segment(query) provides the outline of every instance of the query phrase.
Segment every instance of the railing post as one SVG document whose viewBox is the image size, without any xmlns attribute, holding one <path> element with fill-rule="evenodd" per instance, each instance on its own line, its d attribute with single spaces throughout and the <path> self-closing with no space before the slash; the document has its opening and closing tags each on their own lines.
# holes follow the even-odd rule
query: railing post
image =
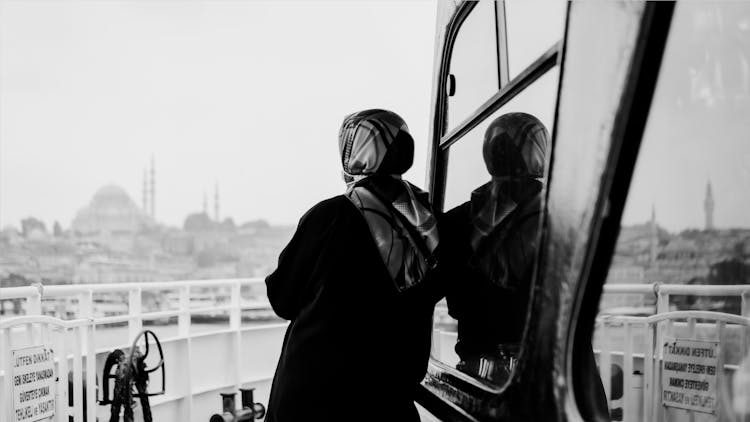
<svg viewBox="0 0 750 422">
<path fill-rule="evenodd" d="M 670 308 L 669 309 L 670 303 L 669 304 L 670 299 L 669 294 L 659 290 L 658 286 L 655 288 L 657 296 L 657 308 L 656 313 L 658 314 L 662 313 L 669 312 Z"/>
<path fill-rule="evenodd" d="M 130 318 L 128 322 L 129 331 L 129 337 L 127 343 L 131 343 L 142 329 L 142 304 L 141 295 L 142 291 L 140 287 L 138 287 L 133 289 L 129 290 L 129 314 Z"/>
<path fill-rule="evenodd" d="M 87 406 L 85 410 L 87 419 L 87 421 L 96 421 L 96 395 L 97 391 L 96 382 L 96 370 L 95 335 L 96 328 L 92 319 L 91 325 L 87 325 L 84 332 L 88 340 L 86 344 L 86 400 Z"/>
<path fill-rule="evenodd" d="M 190 336 L 191 324 L 190 299 L 190 285 L 183 285 L 179 287 L 178 308 L 178 335 L 184 339 L 185 345 L 181 362 L 184 366 L 184 370 L 180 372 L 180 379 L 182 386 L 183 399 L 181 405 L 181 410 L 182 414 L 180 420 L 192 420 L 191 416 L 193 403 L 192 366 L 192 341 Z"/>
<path fill-rule="evenodd" d="M 42 308 L 43 286 L 39 283 L 35 283 L 36 290 L 32 295 L 27 297 L 27 315 L 42 315 Z M 28 340 L 37 345 L 41 340 L 41 330 L 33 324 L 27 324 L 25 328 Z"/>
<path fill-rule="evenodd" d="M 179 288 L 178 311 L 179 311 L 178 318 L 178 335 L 185 337 L 189 336 L 191 322 L 190 303 L 190 286 L 183 286 Z"/>
<path fill-rule="evenodd" d="M 93 319 L 94 315 L 93 308 L 93 292 L 90 290 L 86 290 L 88 291 L 78 294 L 78 318 L 88 318 Z M 82 336 L 81 338 L 82 342 L 80 346 L 83 350 L 88 350 L 88 343 L 95 341 L 89 334 L 89 330 L 82 330 Z"/>
<path fill-rule="evenodd" d="M 241 385 L 242 362 L 241 343 L 241 309 L 240 305 L 241 301 L 241 285 L 240 281 L 236 281 L 231 284 L 231 306 L 229 320 L 230 330 L 233 330 L 234 342 L 234 354 L 233 358 L 234 364 L 233 368 L 235 389 L 239 389 Z"/>
<path fill-rule="evenodd" d="M 609 413 L 611 410 L 611 386 L 612 382 L 611 377 L 611 352 L 612 350 L 611 345 L 612 337 L 610 331 L 613 327 L 605 320 L 602 325 L 604 329 L 602 332 L 602 344 L 600 348 L 599 368 L 607 402 L 607 408 Z"/>
<path fill-rule="evenodd" d="M 717 376 L 716 381 L 718 390 L 721 386 L 726 385 L 725 380 L 725 361 L 726 351 L 724 347 L 719 347 L 719 354 L 716 367 Z M 721 346 L 725 338 L 726 321 L 717 321 L 716 326 L 717 330 L 716 342 L 717 340 Z M 716 406 L 716 420 L 726 420 L 725 418 L 734 416 L 730 413 L 725 413 L 727 410 L 731 412 L 733 408 L 723 409 L 723 406 Z M 718 394 L 721 394 L 721 391 L 717 391 Z"/>
<path fill-rule="evenodd" d="M 740 339 L 740 355 L 745 362 L 750 362 L 750 357 L 748 353 L 750 349 L 750 326 L 744 325 L 737 327 L 741 330 Z M 741 316 L 746 317 L 750 317 L 750 292 L 744 290 L 741 295 Z M 750 398 L 745 397 L 743 405 L 739 408 L 741 408 L 745 417 L 750 411 Z"/>
<path fill-rule="evenodd" d="M 634 407 L 634 403 L 632 391 L 633 361 L 632 343 L 633 343 L 631 326 L 631 322 L 625 322 L 624 329 L 624 341 L 623 364 L 623 393 L 622 398 L 623 420 L 625 422 L 638 420 L 634 416 L 637 411 Z"/>
<path fill-rule="evenodd" d="M 230 329 L 235 330 L 239 330 L 241 323 L 241 310 L 240 306 L 241 296 L 241 286 L 240 281 L 236 281 L 231 284 L 231 306 L 229 318 Z"/>
<path fill-rule="evenodd" d="M 13 399 L 13 384 L 6 381 L 11 375 L 13 366 L 12 361 L 12 354 L 13 344 L 10 327 L 2 330 L 1 331 L 3 339 L 3 348 L 0 349 L 0 353 L 4 354 L 3 361 L 3 368 L 5 375 L 4 381 L 0 388 L 4 388 L 4 398 L 9 404 Z M 7 421 L 14 420 L 15 416 L 12 405 L 4 404 L 0 410 L 0 412 L 4 413 Z"/>
<path fill-rule="evenodd" d="M 27 315 L 42 315 L 42 287 L 38 286 L 36 292 L 30 296 L 26 297 L 26 309 Z"/>
<path fill-rule="evenodd" d="M 83 421 L 83 377 L 82 338 L 81 332 L 82 334 L 83 327 L 79 326 L 72 329 L 74 339 L 73 358 L 73 421 Z M 63 380 L 65 380 L 65 375 L 63 375 Z"/>
<path fill-rule="evenodd" d="M 652 420 L 653 416 L 653 409 L 654 405 L 653 400 L 653 394 L 655 390 L 654 381 L 654 332 L 655 324 L 646 323 L 644 326 L 644 332 L 646 339 L 646 347 L 644 359 L 644 386 L 643 390 L 644 394 L 643 407 L 643 421 L 648 422 Z"/>
</svg>

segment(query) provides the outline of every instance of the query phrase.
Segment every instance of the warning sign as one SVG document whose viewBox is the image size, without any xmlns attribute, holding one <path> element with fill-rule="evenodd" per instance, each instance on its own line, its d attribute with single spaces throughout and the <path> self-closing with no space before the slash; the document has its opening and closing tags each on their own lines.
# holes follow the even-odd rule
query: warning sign
<svg viewBox="0 0 750 422">
<path fill-rule="evenodd" d="M 665 339 L 663 354 L 662 389 L 662 405 L 709 413 L 714 413 L 717 399 L 717 381 L 718 361 L 720 350 L 719 342 L 677 339 Z"/>
<path fill-rule="evenodd" d="M 53 349 L 42 346 L 36 346 L 12 351 L 13 381 L 14 422 L 34 422 L 43 420 L 53 417 L 55 413 L 55 385 L 56 380 Z"/>
</svg>

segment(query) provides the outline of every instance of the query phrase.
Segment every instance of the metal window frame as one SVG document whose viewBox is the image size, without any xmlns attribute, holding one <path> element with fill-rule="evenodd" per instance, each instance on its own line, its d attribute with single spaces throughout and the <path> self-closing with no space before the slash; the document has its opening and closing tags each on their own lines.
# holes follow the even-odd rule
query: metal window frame
<svg viewBox="0 0 750 422">
<path fill-rule="evenodd" d="M 515 97 L 557 65 L 561 59 L 562 39 L 554 44 L 513 79 L 509 81 L 507 34 L 505 20 L 505 8 L 503 2 L 496 2 L 496 27 L 498 55 L 498 78 L 502 82 L 499 90 L 454 128 L 446 133 L 447 127 L 448 98 L 446 94 L 446 86 L 453 47 L 461 26 L 476 3 L 464 0 L 460 5 L 449 24 L 440 65 L 439 81 L 436 100 L 432 102 L 436 107 L 434 115 L 432 144 L 428 186 L 431 202 L 436 209 L 443 211 L 449 153 L 449 148 L 496 111 Z"/>
<path fill-rule="evenodd" d="M 498 76 L 501 88 L 458 125 L 447 133 L 447 114 L 448 98 L 446 88 L 453 48 L 461 27 L 476 3 L 471 1 L 463 1 L 457 8 L 448 24 L 439 65 L 440 67 L 433 105 L 432 139 L 428 185 L 433 206 L 439 210 L 443 211 L 449 149 L 473 129 L 560 63 L 562 52 L 564 35 L 518 75 L 509 81 L 507 32 L 504 1 L 495 2 L 495 14 Z M 462 392 L 467 392 L 478 401 L 495 402 L 506 389 L 510 382 L 502 386 L 493 385 L 472 377 L 430 356 L 429 368 L 427 378 L 447 380 Z M 418 393 L 418 401 L 430 409 L 436 409 L 445 420 L 475 420 L 473 416 L 453 403 L 439 399 L 423 386 Z"/>
<path fill-rule="evenodd" d="M 635 53 L 627 79 L 627 87 L 620 101 L 615 122 L 607 166 L 610 170 L 604 174 L 596 207 L 599 212 L 593 222 L 589 237 L 589 245 L 577 288 L 573 295 L 573 308 L 567 327 L 566 359 L 567 363 L 567 386 L 571 393 L 567 398 L 571 409 L 576 409 L 585 420 L 608 420 L 609 414 L 602 415 L 594 403 L 585 400 L 588 379 L 594 376 L 599 377 L 599 373 L 592 374 L 576 358 L 584 355 L 579 351 L 586 347 L 590 347 L 600 300 L 615 248 L 620 229 L 621 218 L 624 210 L 659 76 L 669 34 L 675 5 L 675 1 L 647 2 L 638 38 Z"/>
<path fill-rule="evenodd" d="M 639 32 L 635 55 L 627 79 L 627 88 L 620 99 L 616 127 L 607 161 L 608 170 L 602 177 L 596 208 L 599 212 L 588 233 L 589 241 L 585 259 L 575 291 L 565 294 L 572 302 L 572 312 L 564 328 L 566 343 L 560 346 L 565 364 L 565 384 L 556 386 L 570 392 L 560 397 L 560 402 L 549 405 L 558 409 L 558 417 L 585 418 L 589 420 L 604 420 L 610 415 L 600 414 L 588 400 L 582 385 L 589 376 L 600 376 L 583 368 L 575 362 L 576 350 L 586 343 L 590 344 L 594 318 L 619 231 L 619 225 L 659 73 L 674 8 L 674 2 L 648 2 Z M 445 134 L 446 99 L 444 86 L 447 75 L 445 58 L 450 59 L 449 50 L 458 30 L 448 30 L 443 48 L 439 84 L 433 104 L 439 107 L 435 113 L 429 185 L 434 203 L 442 209 L 449 148 L 483 120 L 552 68 L 562 58 L 564 45 L 558 43 L 478 109 L 456 128 Z M 499 404 L 499 395 L 505 390 L 491 387 L 431 358 L 426 385 L 451 379 L 460 386 L 453 392 L 472 396 L 480 403 Z M 422 386 L 419 401 L 440 412 L 440 416 L 452 420 L 476 420 L 452 403 L 432 403 L 441 400 Z M 452 25 L 460 12 L 460 7 L 451 21 Z M 542 235 L 544 240 L 547 229 L 545 225 Z"/>
<path fill-rule="evenodd" d="M 437 83 L 431 104 L 432 116 L 431 138 L 427 184 L 431 202 L 436 209 L 442 210 L 445 184 L 445 175 L 447 168 L 447 161 L 438 147 L 441 139 L 447 128 L 447 119 L 448 97 L 446 88 L 454 45 L 461 28 L 466 19 L 477 3 L 472 1 L 463 0 L 457 7 L 447 25 L 438 65 L 439 71 L 436 77 Z"/>
</svg>

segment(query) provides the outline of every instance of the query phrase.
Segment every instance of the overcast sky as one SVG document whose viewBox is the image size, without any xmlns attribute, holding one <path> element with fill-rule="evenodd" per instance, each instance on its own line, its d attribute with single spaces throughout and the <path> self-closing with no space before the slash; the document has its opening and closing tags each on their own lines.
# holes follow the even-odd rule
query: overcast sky
<svg viewBox="0 0 750 422">
<path fill-rule="evenodd" d="M 122 186 L 140 205 L 143 171 L 153 155 L 157 164 L 157 220 L 180 226 L 187 214 L 201 210 L 204 192 L 212 199 L 215 182 L 219 184 L 222 216 L 232 216 L 238 223 L 262 217 L 274 223 L 294 223 L 312 204 L 344 191 L 337 148 L 338 128 L 345 114 L 367 108 L 390 108 L 405 117 L 417 144 L 414 165 L 405 177 L 424 188 L 432 75 L 436 2 L 427 0 L 322 2 L 318 1 L 0 1 L 0 227 L 33 215 L 50 225 L 57 219 L 66 227 L 99 187 L 111 183 Z M 672 231 L 703 227 L 705 184 L 712 181 L 715 204 L 715 222 L 718 227 L 750 227 L 750 44 L 750 2 L 711 3 L 689 2 L 678 6 L 645 140 L 624 217 L 626 225 L 647 221 L 655 204 L 659 224 Z M 559 31 L 563 8 L 540 2 L 513 2 L 508 10 L 515 18 L 509 28 L 512 53 L 524 65 L 546 49 Z"/>
<path fill-rule="evenodd" d="M 406 120 L 417 143 L 413 169 L 405 177 L 424 187 L 436 6 L 432 1 L 355 2 L 229 1 L 5 1 L 0 1 L 0 225 L 18 224 L 20 219 L 33 214 L 49 224 L 58 219 L 65 228 L 101 185 L 113 183 L 123 186 L 140 205 L 143 170 L 153 154 L 156 162 L 157 219 L 180 226 L 188 213 L 201 210 L 205 190 L 212 198 L 215 181 L 219 183 L 222 214 L 239 222 L 262 217 L 274 223 L 294 223 L 314 203 L 344 191 L 337 147 L 338 128 L 345 114 L 367 108 L 392 108 Z"/>
</svg>

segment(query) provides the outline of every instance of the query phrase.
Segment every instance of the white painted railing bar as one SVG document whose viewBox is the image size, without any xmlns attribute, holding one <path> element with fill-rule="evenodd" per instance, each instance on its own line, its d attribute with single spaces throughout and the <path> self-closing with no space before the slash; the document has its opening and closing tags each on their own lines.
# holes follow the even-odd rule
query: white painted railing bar
<svg viewBox="0 0 750 422">
<path fill-rule="evenodd" d="M 83 327 L 93 322 L 93 319 L 89 318 L 84 318 L 69 320 L 61 320 L 53 317 L 36 315 L 38 316 L 28 315 L 30 316 L 20 316 L 9 319 L 0 320 L 0 329 L 6 329 L 17 325 L 41 323 L 67 329 L 78 327 Z"/>
<path fill-rule="evenodd" d="M 605 284 L 603 287 L 603 293 L 608 294 L 657 294 L 660 283 L 649 283 L 647 284 Z"/>
<path fill-rule="evenodd" d="M 656 294 L 662 293 L 678 295 L 713 296 L 735 296 L 750 295 L 750 285 L 700 285 L 670 284 L 655 282 L 656 283 L 636 284 L 632 283 L 614 284 L 605 284 L 603 287 L 603 293 L 608 294 L 624 293 L 625 294 L 647 294 L 651 293 Z"/>
<path fill-rule="evenodd" d="M 657 292 L 676 295 L 712 296 L 731 296 L 735 295 L 739 296 L 750 292 L 750 285 L 694 285 L 672 284 L 658 284 Z"/>
<path fill-rule="evenodd" d="M 79 293 L 85 293 L 90 291 L 94 293 L 117 292 L 125 292 L 133 290 L 151 291 L 156 290 L 177 290 L 182 287 L 198 288 L 203 287 L 213 288 L 224 286 L 228 287 L 237 282 L 244 286 L 264 284 L 264 278 L 248 278 L 244 279 L 227 279 L 205 280 L 171 281 L 162 282 L 132 283 L 92 284 L 48 285 L 43 286 L 44 298 L 68 296 L 73 296 Z M 14 287 L 0 288 L 0 299 L 32 299 L 39 294 L 39 289 L 34 286 L 25 286 L 21 287 Z"/>
</svg>

